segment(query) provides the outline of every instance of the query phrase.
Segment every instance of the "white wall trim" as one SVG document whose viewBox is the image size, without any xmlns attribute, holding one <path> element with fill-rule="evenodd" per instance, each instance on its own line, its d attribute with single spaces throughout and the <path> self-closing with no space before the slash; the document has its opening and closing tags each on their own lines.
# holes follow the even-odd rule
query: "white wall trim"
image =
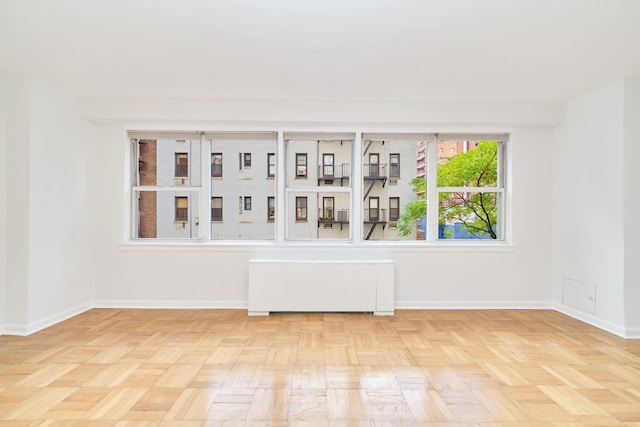
<svg viewBox="0 0 640 427">
<path fill-rule="evenodd" d="M 237 309 L 244 310 L 249 308 L 247 300 L 235 301 L 161 301 L 139 300 L 100 300 L 93 304 L 87 303 L 27 325 L 21 324 L 10 324 L 0 325 L 0 335 L 27 336 L 42 330 L 94 308 L 131 309 Z M 473 309 L 477 310 L 504 309 L 539 310 L 554 310 L 595 327 L 625 339 L 640 339 L 640 328 L 626 328 L 603 321 L 593 316 L 562 305 L 539 301 L 524 302 L 520 301 L 396 301 L 395 310 L 439 309 L 444 310 Z"/>
<path fill-rule="evenodd" d="M 94 308 L 132 309 L 242 309 L 246 310 L 248 306 L 247 300 L 237 301 L 205 301 L 197 300 L 193 301 L 185 300 L 156 300 L 99 300 L 94 303 Z"/>
<path fill-rule="evenodd" d="M 640 327 L 636 327 L 638 328 L 627 328 L 626 331 L 625 338 L 628 339 L 640 339 Z"/>
<path fill-rule="evenodd" d="M 69 319 L 89 310 L 93 308 L 93 303 L 85 303 L 70 309 L 26 325 L 24 324 L 8 324 L 3 327 L 0 324 L 0 335 L 7 335 L 26 336 L 35 333 Z"/>
<path fill-rule="evenodd" d="M 456 310 L 464 309 L 485 310 L 513 309 L 544 310 L 554 309 L 549 302 L 544 301 L 396 301 L 396 310 L 409 309 L 416 309 L 414 310 L 427 309 Z"/>
<path fill-rule="evenodd" d="M 636 338 L 640 338 L 640 330 L 626 330 L 624 326 L 617 325 L 610 323 L 590 314 L 567 306 L 562 304 L 554 304 L 553 309 L 568 316 L 618 336 L 625 339 Z M 631 334 L 635 334 L 635 337 L 629 336 Z"/>
</svg>

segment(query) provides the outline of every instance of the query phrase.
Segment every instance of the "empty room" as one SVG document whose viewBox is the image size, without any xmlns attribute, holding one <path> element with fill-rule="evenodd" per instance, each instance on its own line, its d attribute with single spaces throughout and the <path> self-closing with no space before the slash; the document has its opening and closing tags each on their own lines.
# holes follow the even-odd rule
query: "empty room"
<svg viewBox="0 0 640 427">
<path fill-rule="evenodd" d="M 370 1 L 0 0 L 0 426 L 66 426 L 640 426 L 640 167 L 640 2 L 633 0 L 376 0 Z"/>
</svg>

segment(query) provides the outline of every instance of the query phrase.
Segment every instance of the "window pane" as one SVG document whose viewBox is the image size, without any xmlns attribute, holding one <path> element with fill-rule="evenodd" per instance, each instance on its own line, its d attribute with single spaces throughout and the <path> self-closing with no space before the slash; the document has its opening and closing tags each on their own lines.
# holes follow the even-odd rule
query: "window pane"
<svg viewBox="0 0 640 427">
<path fill-rule="evenodd" d="M 211 176 L 214 177 L 222 177 L 223 175 L 223 160 L 222 153 L 213 153 L 212 155 Z"/>
<path fill-rule="evenodd" d="M 136 238 L 182 239 L 199 237 L 199 192 L 195 191 L 190 192 L 168 191 L 135 191 L 134 196 L 134 205 L 136 214 L 134 234 Z"/>
<path fill-rule="evenodd" d="M 267 161 L 268 165 L 267 176 L 270 177 L 275 177 L 276 171 L 276 165 L 275 154 L 273 153 L 268 153 L 267 157 L 268 155 Z"/>
<path fill-rule="evenodd" d="M 426 218 L 424 183 L 424 176 L 426 176 L 426 143 L 409 139 L 404 140 L 398 137 L 382 138 L 378 135 L 370 139 L 364 133 L 362 158 L 363 168 L 363 240 L 414 240 L 424 238 L 424 233 L 418 233 L 418 225 Z M 402 158 L 404 167 L 400 168 L 400 158 Z"/>
<path fill-rule="evenodd" d="M 270 170 L 275 174 L 275 160 L 276 140 L 269 138 L 258 138 L 252 139 L 244 135 L 230 135 L 222 137 L 209 139 L 212 153 L 219 153 L 222 159 L 232 159 L 234 164 L 237 154 L 239 159 L 239 168 L 233 167 L 224 169 L 224 174 L 211 179 L 211 198 L 220 198 L 219 206 L 214 207 L 212 201 L 212 214 L 217 214 L 216 219 L 211 221 L 211 239 L 216 240 L 273 240 L 275 236 L 275 226 L 273 220 L 269 221 L 268 212 L 268 206 L 264 198 L 275 197 L 275 180 L 270 177 Z M 254 157 L 257 162 L 251 162 Z M 259 202 L 253 204 L 254 199 Z"/>
<path fill-rule="evenodd" d="M 353 140 L 324 139 L 320 138 L 310 140 L 286 140 L 285 150 L 286 166 L 286 185 L 289 190 L 286 205 L 286 215 L 287 221 L 286 238 L 292 240 L 346 240 L 351 238 L 350 230 L 351 192 L 351 168 L 353 152 Z M 301 198 L 306 199 L 306 209 L 301 208 Z M 303 211 L 306 211 L 306 219 L 303 219 Z"/>
<path fill-rule="evenodd" d="M 456 141 L 438 141 L 438 147 L 442 150 L 438 162 L 438 187 L 496 187 L 498 176 L 498 143 L 493 141 L 458 140 Z"/>
<path fill-rule="evenodd" d="M 271 221 L 275 220 L 275 197 L 268 197 L 267 200 L 267 221 Z"/>
<path fill-rule="evenodd" d="M 488 192 L 439 192 L 439 239 L 501 239 L 499 223 L 499 207 L 502 201 L 502 193 Z"/>
<path fill-rule="evenodd" d="M 306 192 L 304 193 L 290 193 L 289 202 L 291 206 L 287 236 L 288 240 L 350 240 L 350 231 L 349 227 L 350 217 L 350 192 Z M 306 220 L 298 218 L 306 213 Z"/>
<path fill-rule="evenodd" d="M 147 139 L 142 139 L 137 142 L 138 161 L 137 165 L 138 185 L 177 186 L 200 186 L 200 140 Z"/>
</svg>

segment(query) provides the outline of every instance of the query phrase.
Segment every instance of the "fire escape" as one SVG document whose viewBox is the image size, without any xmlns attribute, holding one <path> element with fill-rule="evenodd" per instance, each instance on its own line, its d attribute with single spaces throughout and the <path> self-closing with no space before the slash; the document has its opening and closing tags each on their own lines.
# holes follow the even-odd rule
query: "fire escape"
<svg viewBox="0 0 640 427">
<path fill-rule="evenodd" d="M 380 182 L 383 189 L 387 181 L 386 164 L 380 164 L 379 157 L 372 153 L 369 158 L 378 157 L 376 162 L 371 161 L 367 164 L 363 164 L 363 174 L 365 191 L 364 192 L 363 201 L 367 200 L 376 183 Z M 365 232 L 364 240 L 369 240 L 379 223 L 384 231 L 386 227 L 386 210 L 380 209 L 378 201 L 378 206 L 365 208 L 364 215 L 364 224 L 371 226 Z M 369 140 L 363 152 L 363 157 L 365 157 L 374 141 Z M 381 142 L 384 146 L 384 141 Z"/>
</svg>

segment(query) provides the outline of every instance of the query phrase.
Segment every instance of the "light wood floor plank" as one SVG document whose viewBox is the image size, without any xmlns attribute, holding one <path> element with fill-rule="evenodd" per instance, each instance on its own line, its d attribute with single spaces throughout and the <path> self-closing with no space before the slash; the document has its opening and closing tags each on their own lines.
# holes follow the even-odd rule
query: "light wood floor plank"
<svg viewBox="0 0 640 427">
<path fill-rule="evenodd" d="M 94 309 L 28 337 L 0 336 L 0 426 L 5 427 L 196 427 L 257 426 L 332 427 L 353 426 L 376 427 L 420 426 L 429 427 L 519 427 L 640 426 L 640 341 L 624 340 L 556 312 L 544 310 L 398 310 L 393 317 L 334 313 L 273 314 L 267 317 L 249 317 L 244 310 L 172 310 Z"/>
</svg>

